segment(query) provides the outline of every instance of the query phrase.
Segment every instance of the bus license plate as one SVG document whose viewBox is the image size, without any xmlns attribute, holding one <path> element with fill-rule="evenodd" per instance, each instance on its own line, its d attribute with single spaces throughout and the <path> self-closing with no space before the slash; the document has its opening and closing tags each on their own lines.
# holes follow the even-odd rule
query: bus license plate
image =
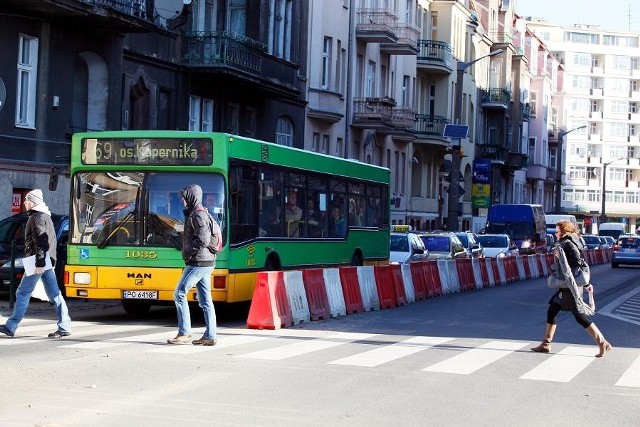
<svg viewBox="0 0 640 427">
<path fill-rule="evenodd" d="M 123 298 L 126 299 L 158 299 L 158 292 L 156 291 L 142 291 L 130 290 L 126 290 L 124 291 L 123 292 Z"/>
</svg>

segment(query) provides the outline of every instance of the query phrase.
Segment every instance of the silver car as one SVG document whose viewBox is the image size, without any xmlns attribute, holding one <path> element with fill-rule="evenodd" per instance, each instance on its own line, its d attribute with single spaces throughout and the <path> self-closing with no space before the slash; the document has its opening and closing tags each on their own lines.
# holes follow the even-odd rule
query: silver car
<svg viewBox="0 0 640 427">
<path fill-rule="evenodd" d="M 465 247 L 455 233 L 449 232 L 436 232 L 421 234 L 419 236 L 422 240 L 428 253 L 428 259 L 445 259 L 468 258 L 470 257 Z"/>
<path fill-rule="evenodd" d="M 619 236 L 613 249 L 611 264 L 612 268 L 618 268 L 620 264 L 636 265 L 640 265 L 640 236 L 624 234 Z"/>
<path fill-rule="evenodd" d="M 496 258 L 514 256 L 519 254 L 518 248 L 507 234 L 479 234 L 478 238 L 483 247 L 485 257 L 489 257 Z"/>
</svg>

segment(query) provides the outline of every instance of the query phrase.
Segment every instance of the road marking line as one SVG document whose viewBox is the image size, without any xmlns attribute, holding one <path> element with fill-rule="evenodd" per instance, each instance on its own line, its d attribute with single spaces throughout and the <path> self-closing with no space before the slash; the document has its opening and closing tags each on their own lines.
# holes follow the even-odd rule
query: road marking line
<svg viewBox="0 0 640 427">
<path fill-rule="evenodd" d="M 568 382 L 583 370 L 597 358 L 594 357 L 596 350 L 592 347 L 570 347 L 564 349 L 560 352 L 552 356 L 539 365 L 520 377 L 521 379 L 561 382 Z"/>
<path fill-rule="evenodd" d="M 453 338 L 441 337 L 417 336 L 389 345 L 384 346 L 329 362 L 329 364 L 368 367 L 374 367 L 427 349 L 440 344 L 453 340 Z"/>
<path fill-rule="evenodd" d="M 127 336 L 98 341 L 93 341 L 67 345 L 61 347 L 80 349 L 101 349 L 134 344 L 153 344 L 166 343 L 166 339 L 172 337 L 165 331 L 163 332 L 131 336 Z"/>
<path fill-rule="evenodd" d="M 463 353 L 422 369 L 423 371 L 462 374 L 470 374 L 526 346 L 531 344 L 527 342 L 492 341 L 476 348 L 466 351 Z"/>
<path fill-rule="evenodd" d="M 246 358 L 268 360 L 281 360 L 310 353 L 316 351 L 323 350 L 355 341 L 368 339 L 378 334 L 351 333 L 341 332 L 327 334 L 324 338 L 319 338 L 304 341 L 269 349 L 262 350 L 241 355 L 238 357 Z"/>
<path fill-rule="evenodd" d="M 631 387 L 640 388 L 640 358 L 639 356 L 625 372 L 616 383 L 615 386 Z"/>
</svg>

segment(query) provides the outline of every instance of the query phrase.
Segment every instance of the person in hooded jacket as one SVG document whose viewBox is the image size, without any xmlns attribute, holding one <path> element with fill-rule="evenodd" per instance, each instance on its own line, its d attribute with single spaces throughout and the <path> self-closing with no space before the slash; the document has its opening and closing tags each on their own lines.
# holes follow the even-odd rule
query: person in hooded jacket
<svg viewBox="0 0 640 427">
<path fill-rule="evenodd" d="M 556 317 L 560 311 L 571 311 L 576 321 L 583 326 L 590 336 L 595 340 L 599 347 L 599 352 L 595 357 L 603 357 L 612 347 L 606 340 L 603 335 L 597 327 L 584 313 L 580 313 L 577 308 L 575 299 L 569 288 L 561 288 L 550 298 L 547 314 L 544 339 L 537 347 L 531 348 L 532 351 L 542 353 L 549 353 L 552 340 L 556 331 Z M 579 267 L 581 263 L 583 246 L 579 237 L 578 232 L 574 224 L 567 220 L 561 220 L 556 225 L 556 236 L 558 239 L 560 247 L 553 250 L 562 250 L 565 254 L 568 263 L 572 271 Z M 593 285 L 587 285 L 584 289 L 589 292 L 593 292 Z"/>
<path fill-rule="evenodd" d="M 25 242 L 24 247 L 25 257 L 35 256 L 35 274 L 23 276 L 16 292 L 16 299 L 13 312 L 4 325 L 0 325 L 0 333 L 13 337 L 28 308 L 31 296 L 38 280 L 42 279 L 45 291 L 49 300 L 54 306 L 58 319 L 56 331 L 48 334 L 48 338 L 60 338 L 70 335 L 71 327 L 71 321 L 66 303 L 57 283 L 54 268 L 46 269 L 46 256 L 50 257 L 52 266 L 55 267 L 56 262 L 57 242 L 55 230 L 49 209 L 43 199 L 43 192 L 39 189 L 34 189 L 26 195 L 24 205 L 28 214 L 28 218 L 25 229 Z"/>
<path fill-rule="evenodd" d="M 182 256 L 186 265 L 176 287 L 174 294 L 174 301 L 177 309 L 178 333 L 174 338 L 166 340 L 170 344 L 188 344 L 210 346 L 217 344 L 216 316 L 211 294 L 211 275 L 214 269 L 216 255 L 207 248 L 211 242 L 212 229 L 211 219 L 207 210 L 202 206 L 202 188 L 195 183 L 186 187 L 180 191 L 185 208 L 184 213 L 185 217 L 182 247 Z M 199 339 L 191 341 L 191 325 L 189 305 L 187 299 L 187 295 L 192 286 L 196 286 L 198 303 L 203 311 L 206 326 L 203 336 Z"/>
</svg>

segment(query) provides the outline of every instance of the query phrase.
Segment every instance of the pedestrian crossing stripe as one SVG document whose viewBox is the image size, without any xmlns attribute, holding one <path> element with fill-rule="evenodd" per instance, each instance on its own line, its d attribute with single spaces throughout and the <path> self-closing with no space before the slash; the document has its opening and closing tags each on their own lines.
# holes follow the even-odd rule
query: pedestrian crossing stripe
<svg viewBox="0 0 640 427">
<path fill-rule="evenodd" d="M 530 344 L 529 343 L 517 342 L 492 341 L 475 348 L 467 351 L 423 369 L 423 371 L 458 374 L 470 374 Z"/>
<path fill-rule="evenodd" d="M 218 351 L 242 345 L 271 340 L 278 343 L 283 339 L 296 342 L 242 354 L 232 355 L 238 358 L 279 361 L 359 341 L 366 341 L 376 337 L 375 348 L 325 363 L 330 365 L 355 366 L 365 368 L 374 368 L 435 347 L 444 349 L 457 338 L 449 337 L 415 336 L 382 344 L 384 335 L 368 333 L 355 333 L 320 330 L 286 329 L 274 331 L 259 331 L 218 327 L 218 344 L 214 347 L 165 344 L 167 338 L 171 338 L 174 334 L 164 331 L 105 339 L 94 338 L 102 335 L 135 333 L 147 329 L 159 329 L 158 325 L 138 324 L 113 325 L 91 322 L 74 322 L 74 333 L 68 338 L 52 340 L 42 335 L 36 337 L 0 338 L 0 346 L 30 344 L 38 341 L 55 343 L 58 347 L 75 349 L 96 350 L 137 345 L 146 347 L 145 352 L 188 355 L 208 351 Z M 498 340 L 493 340 L 421 369 L 424 372 L 469 375 L 532 344 L 527 342 Z M 543 362 L 518 378 L 525 380 L 557 382 L 568 382 L 572 380 L 598 358 L 593 357 L 598 349 L 593 346 L 568 346 L 556 354 L 545 355 Z M 639 355 L 614 385 L 620 387 L 640 388 L 640 357 Z M 19 333 L 49 331 L 51 324 L 43 325 L 31 325 L 20 328 Z M 193 328 L 192 335 L 196 338 L 204 332 L 204 328 Z M 74 340 L 83 337 L 91 339 L 78 342 Z"/>
<path fill-rule="evenodd" d="M 427 349 L 440 344 L 453 340 L 453 338 L 419 336 L 414 337 L 395 343 L 333 361 L 328 364 L 368 367 L 375 367 L 392 361 Z"/>
<path fill-rule="evenodd" d="M 568 382 L 570 381 L 596 359 L 595 356 L 597 349 L 593 347 L 579 347 L 569 346 L 550 357 L 527 373 L 520 377 L 521 379 L 550 381 L 557 382 Z"/>
</svg>

